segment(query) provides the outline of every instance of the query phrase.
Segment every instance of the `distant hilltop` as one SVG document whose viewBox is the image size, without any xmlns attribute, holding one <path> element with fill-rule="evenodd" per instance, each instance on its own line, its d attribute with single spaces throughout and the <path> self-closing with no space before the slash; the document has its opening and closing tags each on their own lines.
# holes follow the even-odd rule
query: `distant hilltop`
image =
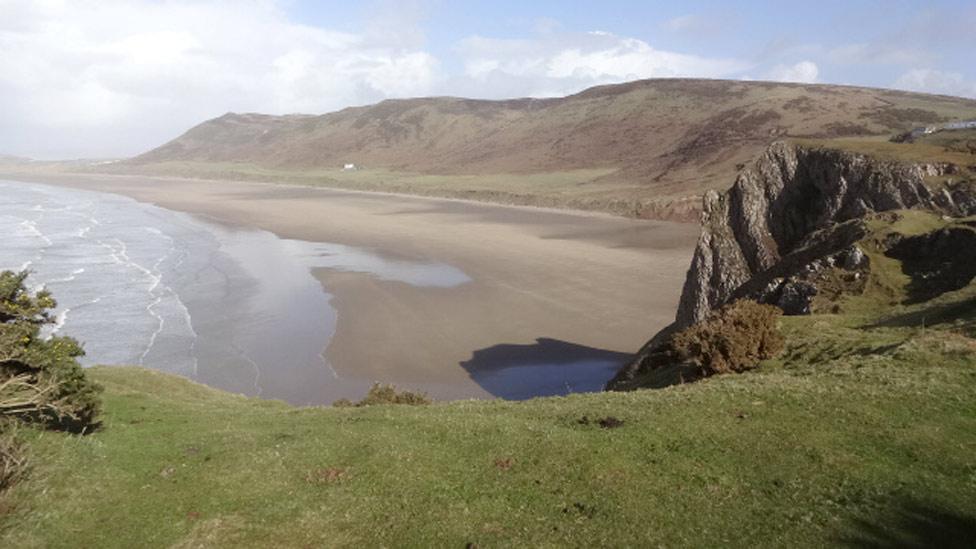
<svg viewBox="0 0 976 549">
<path fill-rule="evenodd" d="M 976 119 L 976 101 L 961 98 L 845 86 L 688 79 L 654 79 L 592 88 L 567 97 L 492 101 L 445 97 L 392 100 L 321 115 L 228 114 L 200 124 L 168 143 L 128 161 L 122 168 L 149 173 L 211 177 L 317 178 L 315 182 L 349 187 L 458 196 L 491 200 L 609 210 L 640 217 L 655 217 L 671 207 L 670 216 L 696 219 L 702 193 L 724 187 L 732 175 L 759 155 L 772 141 L 785 138 L 831 138 L 893 135 L 919 127 Z M 342 174 L 347 163 L 369 168 Z M 442 177 L 428 180 L 404 179 L 404 175 Z M 469 177 L 462 189 L 452 177 Z M 512 176 L 500 186 L 498 175 Z M 539 174 L 554 174 L 542 181 Z"/>
</svg>

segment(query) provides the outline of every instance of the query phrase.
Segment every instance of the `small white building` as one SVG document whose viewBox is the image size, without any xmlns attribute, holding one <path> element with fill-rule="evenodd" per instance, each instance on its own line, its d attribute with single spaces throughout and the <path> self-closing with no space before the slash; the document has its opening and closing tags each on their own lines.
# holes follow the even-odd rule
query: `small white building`
<svg viewBox="0 0 976 549">
<path fill-rule="evenodd" d="M 354 171 L 358 169 L 357 165 L 353 163 L 345 163 L 343 167 L 343 171 Z"/>
<path fill-rule="evenodd" d="M 945 129 L 951 130 L 968 129 L 976 129 L 976 120 L 968 120 L 964 121 L 952 122 L 945 125 Z"/>
</svg>

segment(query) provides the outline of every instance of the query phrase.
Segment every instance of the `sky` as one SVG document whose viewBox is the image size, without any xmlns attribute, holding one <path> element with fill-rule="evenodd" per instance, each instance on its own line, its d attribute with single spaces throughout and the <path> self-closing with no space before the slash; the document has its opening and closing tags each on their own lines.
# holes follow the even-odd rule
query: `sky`
<svg viewBox="0 0 976 549">
<path fill-rule="evenodd" d="M 696 77 L 848 84 L 976 97 L 976 4 L 975 0 L 768 2 L 505 0 L 479 2 L 437 0 L 367 1 L 235 0 L 166 1 L 162 0 L 0 0 L 0 153 L 44 159 L 111 158 L 134 155 L 164 143 L 198 123 L 228 112 L 322 113 L 393 98 L 440 95 L 488 98 L 562 96 L 596 85 L 659 77 Z"/>
</svg>

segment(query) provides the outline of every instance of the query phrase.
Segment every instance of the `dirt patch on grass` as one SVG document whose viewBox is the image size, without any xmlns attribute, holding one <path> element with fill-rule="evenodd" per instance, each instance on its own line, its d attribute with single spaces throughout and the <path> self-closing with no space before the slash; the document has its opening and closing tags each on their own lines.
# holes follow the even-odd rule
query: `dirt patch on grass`
<svg viewBox="0 0 976 549">
<path fill-rule="evenodd" d="M 333 467 L 319 468 L 308 472 L 305 477 L 306 482 L 313 485 L 332 484 L 338 483 L 347 477 L 347 471 L 345 468 Z"/>
<path fill-rule="evenodd" d="M 509 457 L 507 458 L 496 458 L 494 461 L 494 466 L 498 469 L 504 471 L 508 471 L 514 466 L 515 462 L 514 458 Z"/>
<path fill-rule="evenodd" d="M 613 416 L 608 416 L 592 420 L 587 416 L 584 415 L 576 422 L 581 425 L 588 425 L 595 424 L 604 429 L 613 429 L 618 428 L 624 425 L 625 421 Z"/>
</svg>

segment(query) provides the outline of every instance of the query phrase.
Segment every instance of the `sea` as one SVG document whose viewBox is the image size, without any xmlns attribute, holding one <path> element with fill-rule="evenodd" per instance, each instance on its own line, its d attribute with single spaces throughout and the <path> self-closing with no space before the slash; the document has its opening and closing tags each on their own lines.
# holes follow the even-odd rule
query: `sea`
<svg viewBox="0 0 976 549">
<path fill-rule="evenodd" d="M 366 391 L 371 380 L 340 379 L 322 354 L 334 333 L 337 319 L 328 294 L 312 273 L 313 267 L 368 273 L 379 278 L 419 286 L 454 287 L 471 281 L 461 270 L 442 263 L 424 263 L 387 258 L 365 250 L 341 245 L 282 239 L 269 232 L 229 227 L 114 194 L 0 180 L 0 234 L 6 235 L 0 251 L 0 270 L 30 270 L 28 284 L 35 290 L 46 287 L 56 298 L 55 323 L 47 328 L 47 334 L 67 334 L 81 342 L 86 352 L 82 364 L 139 365 L 183 376 L 236 393 L 284 400 L 297 404 L 319 404 Z"/>
</svg>

